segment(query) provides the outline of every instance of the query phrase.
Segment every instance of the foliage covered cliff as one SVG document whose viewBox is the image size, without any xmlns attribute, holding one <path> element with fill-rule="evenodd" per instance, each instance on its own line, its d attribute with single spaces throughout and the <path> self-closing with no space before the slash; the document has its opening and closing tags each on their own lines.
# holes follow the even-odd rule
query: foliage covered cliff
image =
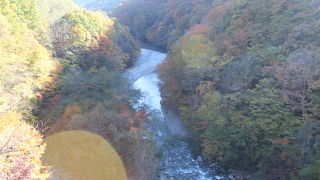
<svg viewBox="0 0 320 180">
<path fill-rule="evenodd" d="M 121 75 L 124 69 L 129 66 L 139 53 L 139 47 L 125 27 L 116 23 L 103 13 L 95 13 L 84 10 L 67 0 L 56 1 L 28 0 L 2 0 L 0 6 L 0 96 L 0 179 L 47 179 L 50 175 L 50 168 L 42 165 L 40 158 L 45 150 L 45 146 L 42 135 L 48 135 L 65 130 L 85 130 L 101 135 L 113 145 L 123 160 L 128 174 L 132 179 L 149 178 L 153 173 L 155 165 L 144 166 L 154 161 L 150 142 L 141 138 L 146 133 L 141 125 L 145 117 L 143 112 L 135 113 L 128 104 L 129 95 L 137 93 L 130 90 L 128 85 Z"/>
<path fill-rule="evenodd" d="M 116 10 L 113 14 L 119 21 L 129 26 L 133 34 L 140 39 L 165 49 L 169 49 L 168 57 L 160 67 L 161 78 L 164 82 L 162 90 L 168 104 L 176 105 L 184 122 L 194 133 L 194 142 L 193 147 L 197 148 L 206 159 L 212 161 L 219 161 L 227 166 L 244 170 L 250 172 L 252 179 L 319 179 L 320 121 L 320 60 L 320 36 L 320 2 L 315 0 L 308 1 L 294 0 L 226 0 L 165 0 L 159 1 L 129 0 Z"/>
<path fill-rule="evenodd" d="M 200 23 L 203 16 L 205 16 L 209 9 L 212 0 L 148 0 L 130 0 L 123 2 L 123 5 L 112 11 L 112 16 L 116 17 L 118 21 L 130 27 L 132 34 L 143 41 L 147 42 L 164 49 L 168 48 L 176 41 L 187 32 L 189 28 L 195 24 Z"/>
<path fill-rule="evenodd" d="M 0 149 L 1 153 L 0 158 L 0 179 L 35 178 L 44 178 L 48 176 L 46 169 L 40 162 L 40 157 L 44 150 L 41 136 L 37 130 L 29 124 L 34 122 L 35 118 L 30 112 L 35 105 L 36 90 L 45 88 L 51 81 L 51 74 L 55 69 L 56 64 L 50 53 L 40 42 L 44 35 L 47 28 L 45 22 L 37 8 L 36 2 L 32 1 L 22 1 L 18 3 L 14 1 L 6 0 L 0 2 L 0 22 L 1 26 L 0 35 L 0 68 L 1 72 L 0 76 L 1 80 L 0 87 Z"/>
</svg>

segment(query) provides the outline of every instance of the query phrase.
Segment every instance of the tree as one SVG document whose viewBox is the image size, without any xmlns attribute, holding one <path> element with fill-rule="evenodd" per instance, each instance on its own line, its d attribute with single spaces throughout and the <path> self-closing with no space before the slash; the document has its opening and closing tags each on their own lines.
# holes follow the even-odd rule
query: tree
<svg viewBox="0 0 320 180">
<path fill-rule="evenodd" d="M 47 179 L 50 174 L 48 171 L 48 167 L 44 166 L 40 160 L 41 157 L 44 152 L 45 148 L 42 137 L 36 129 L 22 120 L 22 114 L 14 111 L 10 111 L 0 116 L 0 133 L 1 137 L 0 142 L 0 178 L 3 179 Z"/>
</svg>

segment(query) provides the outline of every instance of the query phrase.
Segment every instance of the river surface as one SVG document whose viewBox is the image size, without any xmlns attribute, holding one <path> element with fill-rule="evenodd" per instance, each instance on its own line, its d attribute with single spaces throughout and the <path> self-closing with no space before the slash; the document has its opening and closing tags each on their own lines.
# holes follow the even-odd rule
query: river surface
<svg viewBox="0 0 320 180">
<path fill-rule="evenodd" d="M 137 109 L 142 106 L 146 106 L 151 115 L 147 123 L 147 127 L 155 142 L 156 146 L 161 149 L 162 159 L 159 177 L 160 180 L 204 180 L 227 179 L 235 179 L 228 175 L 224 175 L 214 168 L 209 168 L 203 164 L 201 157 L 194 158 L 191 153 L 190 148 L 187 142 L 187 137 L 188 133 L 179 120 L 178 116 L 174 112 L 166 108 L 161 105 L 161 99 L 160 86 L 161 82 L 158 75 L 157 66 L 165 59 L 166 54 L 157 51 L 146 49 L 142 49 L 140 56 L 132 68 L 129 69 L 125 74 L 132 84 L 133 88 L 140 91 L 143 94 L 138 103 L 132 105 Z"/>
</svg>

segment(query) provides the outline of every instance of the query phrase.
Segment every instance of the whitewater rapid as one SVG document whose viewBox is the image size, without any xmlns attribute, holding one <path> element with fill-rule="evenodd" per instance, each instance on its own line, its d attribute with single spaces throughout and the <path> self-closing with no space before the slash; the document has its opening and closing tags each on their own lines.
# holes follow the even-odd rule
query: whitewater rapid
<svg viewBox="0 0 320 180">
<path fill-rule="evenodd" d="M 159 180 L 205 180 L 228 179 L 234 179 L 224 175 L 220 175 L 214 170 L 203 165 L 202 158 L 193 158 L 187 141 L 187 132 L 179 120 L 178 116 L 174 112 L 169 109 L 167 109 L 161 105 L 161 96 L 160 87 L 161 81 L 158 75 L 157 66 L 165 59 L 166 54 L 154 50 L 142 49 L 140 57 L 138 58 L 133 67 L 128 70 L 125 75 L 130 81 L 134 89 L 138 90 L 142 93 L 142 97 L 140 98 L 138 103 L 133 105 L 136 109 L 143 105 L 147 106 L 151 115 L 147 124 L 148 129 L 154 140 L 158 148 L 162 149 L 162 158 L 161 167 L 159 175 Z"/>
</svg>

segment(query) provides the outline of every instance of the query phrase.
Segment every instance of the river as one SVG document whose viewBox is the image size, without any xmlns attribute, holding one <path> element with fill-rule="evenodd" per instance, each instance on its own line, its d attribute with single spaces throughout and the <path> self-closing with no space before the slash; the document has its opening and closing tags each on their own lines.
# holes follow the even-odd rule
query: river
<svg viewBox="0 0 320 180">
<path fill-rule="evenodd" d="M 166 54 L 156 51 L 142 48 L 140 56 L 132 67 L 125 74 L 132 84 L 133 88 L 140 91 L 143 94 L 138 103 L 132 105 L 137 109 L 142 106 L 147 106 L 150 116 L 147 123 L 147 127 L 155 142 L 156 146 L 161 149 L 162 153 L 161 166 L 159 176 L 159 180 L 205 180 L 228 179 L 236 179 L 229 175 L 224 175 L 219 171 L 204 165 L 201 157 L 193 158 L 187 140 L 188 133 L 181 123 L 178 117 L 174 112 L 162 106 L 161 101 L 162 100 L 160 90 L 161 81 L 157 72 L 157 66 L 165 59 Z"/>
</svg>

